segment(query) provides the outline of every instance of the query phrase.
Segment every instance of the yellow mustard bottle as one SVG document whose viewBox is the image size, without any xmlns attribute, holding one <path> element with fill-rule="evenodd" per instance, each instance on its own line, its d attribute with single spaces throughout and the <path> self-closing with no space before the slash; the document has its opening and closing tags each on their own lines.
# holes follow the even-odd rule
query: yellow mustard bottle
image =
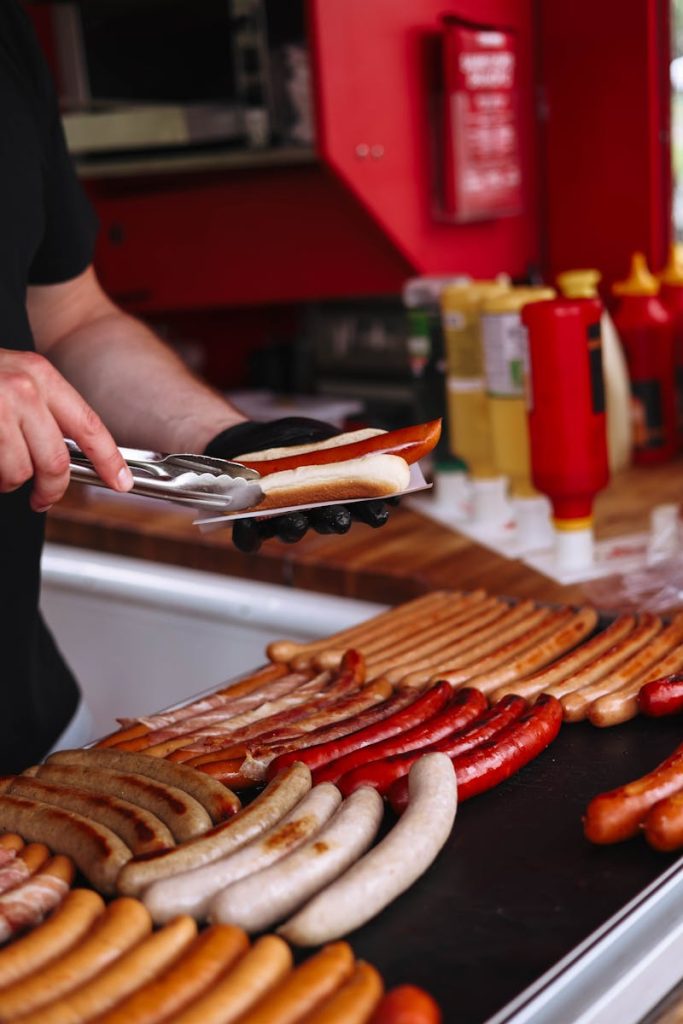
<svg viewBox="0 0 683 1024">
<path fill-rule="evenodd" d="M 603 308 L 600 325 L 601 330 L 603 373 L 605 385 L 605 401 L 608 459 L 612 474 L 630 465 L 632 450 L 632 423 L 630 382 L 626 360 L 616 327 L 608 311 Z M 601 279 L 600 271 L 593 268 L 566 270 L 557 275 L 557 283 L 564 297 L 571 299 L 599 298 L 598 284 Z"/>
<path fill-rule="evenodd" d="M 521 309 L 529 303 L 554 298 L 556 293 L 552 288 L 536 287 L 513 288 L 509 293 L 487 298 L 482 304 L 481 320 L 486 386 L 491 432 L 493 459 L 496 472 L 508 478 L 511 499 L 537 498 L 538 494 L 531 481 L 530 447 L 525 393 L 528 370 L 528 344 L 527 331 L 521 320 Z"/>
<path fill-rule="evenodd" d="M 480 308 L 486 298 L 504 294 L 509 288 L 508 283 L 493 281 L 474 281 L 468 284 L 448 285 L 442 292 L 441 305 L 447 372 L 447 386 L 449 438 L 452 453 L 465 461 L 473 480 L 490 479 L 497 477 L 493 454 L 490 422 L 484 376 L 484 365 L 480 323 Z"/>
</svg>

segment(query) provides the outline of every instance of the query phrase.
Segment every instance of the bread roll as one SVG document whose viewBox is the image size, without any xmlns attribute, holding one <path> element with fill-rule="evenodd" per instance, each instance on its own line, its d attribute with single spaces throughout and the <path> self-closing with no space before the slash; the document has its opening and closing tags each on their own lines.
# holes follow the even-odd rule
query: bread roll
<svg viewBox="0 0 683 1024">
<path fill-rule="evenodd" d="M 303 454 L 316 450 L 331 448 L 358 442 L 386 433 L 386 431 L 375 428 L 366 428 L 355 431 L 340 434 L 325 440 L 301 445 L 267 449 L 243 454 L 236 456 L 233 461 L 240 462 L 246 461 L 251 462 L 266 461 Z"/>
<path fill-rule="evenodd" d="M 254 510 L 338 501 L 346 499 L 384 497 L 406 490 L 410 479 L 410 467 L 401 457 L 385 454 L 371 454 L 357 459 L 324 465 L 304 467 L 266 475 L 259 482 L 265 498 Z"/>
</svg>

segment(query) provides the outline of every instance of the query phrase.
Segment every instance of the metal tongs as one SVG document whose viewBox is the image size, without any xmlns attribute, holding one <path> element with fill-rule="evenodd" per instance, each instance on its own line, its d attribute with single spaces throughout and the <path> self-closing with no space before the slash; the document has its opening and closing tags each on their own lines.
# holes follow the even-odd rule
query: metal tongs
<svg viewBox="0 0 683 1024">
<path fill-rule="evenodd" d="M 132 493 L 169 500 L 199 508 L 210 508 L 233 512 L 253 507 L 263 499 L 263 493 L 258 482 L 260 478 L 258 472 L 238 463 L 212 457 L 185 453 L 167 454 L 120 447 L 119 451 L 132 472 L 134 481 Z M 98 475 L 92 463 L 73 440 L 64 438 L 70 456 L 71 479 L 102 487 L 107 486 Z"/>
</svg>

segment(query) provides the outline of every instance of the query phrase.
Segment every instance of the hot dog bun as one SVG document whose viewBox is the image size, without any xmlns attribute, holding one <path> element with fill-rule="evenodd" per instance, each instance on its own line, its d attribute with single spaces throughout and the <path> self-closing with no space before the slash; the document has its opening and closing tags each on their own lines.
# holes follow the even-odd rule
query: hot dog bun
<svg viewBox="0 0 683 1024">
<path fill-rule="evenodd" d="M 266 475 L 259 481 L 265 497 L 255 510 L 337 501 L 346 499 L 383 497 L 402 491 L 408 486 L 410 475 L 408 464 L 398 456 L 381 454 L 364 456 L 357 459 L 325 465 L 303 466 L 299 468 Z"/>
<path fill-rule="evenodd" d="M 289 446 L 243 454 L 236 457 L 238 462 L 255 469 L 264 477 L 268 475 L 309 466 L 342 463 L 372 455 L 397 455 L 410 464 L 418 461 L 429 453 L 438 442 L 441 434 L 441 419 L 411 426 L 388 432 L 374 429 L 367 429 L 338 435 L 323 441 L 297 446 Z"/>
<path fill-rule="evenodd" d="M 387 433 L 386 431 L 376 428 L 366 428 L 350 432 L 342 433 L 325 440 L 300 445 L 275 448 L 246 453 L 236 457 L 235 461 L 246 462 L 268 461 L 284 457 L 296 456 L 312 452 L 359 442 Z"/>
</svg>

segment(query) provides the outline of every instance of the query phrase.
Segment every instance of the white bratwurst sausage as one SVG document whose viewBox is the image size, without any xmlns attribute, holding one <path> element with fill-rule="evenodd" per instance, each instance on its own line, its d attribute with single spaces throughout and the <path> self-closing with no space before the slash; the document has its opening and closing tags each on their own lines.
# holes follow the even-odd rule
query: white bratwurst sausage
<svg viewBox="0 0 683 1024">
<path fill-rule="evenodd" d="M 262 834 L 279 821 L 296 805 L 311 788 L 311 774 L 309 768 L 301 762 L 296 762 L 275 777 L 260 796 L 230 819 L 216 826 L 197 838 L 190 840 L 175 848 L 143 859 L 133 859 L 120 873 L 117 879 L 117 889 L 123 895 L 136 896 L 158 879 L 174 876 L 220 859 Z"/>
<path fill-rule="evenodd" d="M 279 862 L 228 886 L 213 899 L 210 908 L 211 919 L 216 922 L 237 924 L 248 932 L 262 931 L 286 917 L 341 874 L 361 857 L 372 843 L 381 825 L 384 807 L 382 799 L 373 787 L 361 787 L 347 798 L 327 826 L 312 840 Z"/>
<path fill-rule="evenodd" d="M 335 882 L 312 899 L 293 917 L 277 930 L 284 938 L 295 945 L 312 946 L 330 942 L 358 928 L 375 916 L 417 880 L 433 862 L 450 834 L 457 809 L 457 785 L 453 763 L 444 753 L 433 753 L 422 756 L 410 770 L 408 807 L 399 821 L 383 840 Z"/>
<path fill-rule="evenodd" d="M 259 838 L 240 847 L 235 853 L 199 868 L 154 883 L 143 893 L 143 900 L 156 924 L 165 923 L 178 914 L 188 913 L 200 921 L 206 917 L 210 901 L 219 890 L 239 879 L 265 868 L 282 858 L 317 833 L 341 803 L 341 793 L 332 783 L 323 783 L 314 788 L 278 823 Z"/>
</svg>

